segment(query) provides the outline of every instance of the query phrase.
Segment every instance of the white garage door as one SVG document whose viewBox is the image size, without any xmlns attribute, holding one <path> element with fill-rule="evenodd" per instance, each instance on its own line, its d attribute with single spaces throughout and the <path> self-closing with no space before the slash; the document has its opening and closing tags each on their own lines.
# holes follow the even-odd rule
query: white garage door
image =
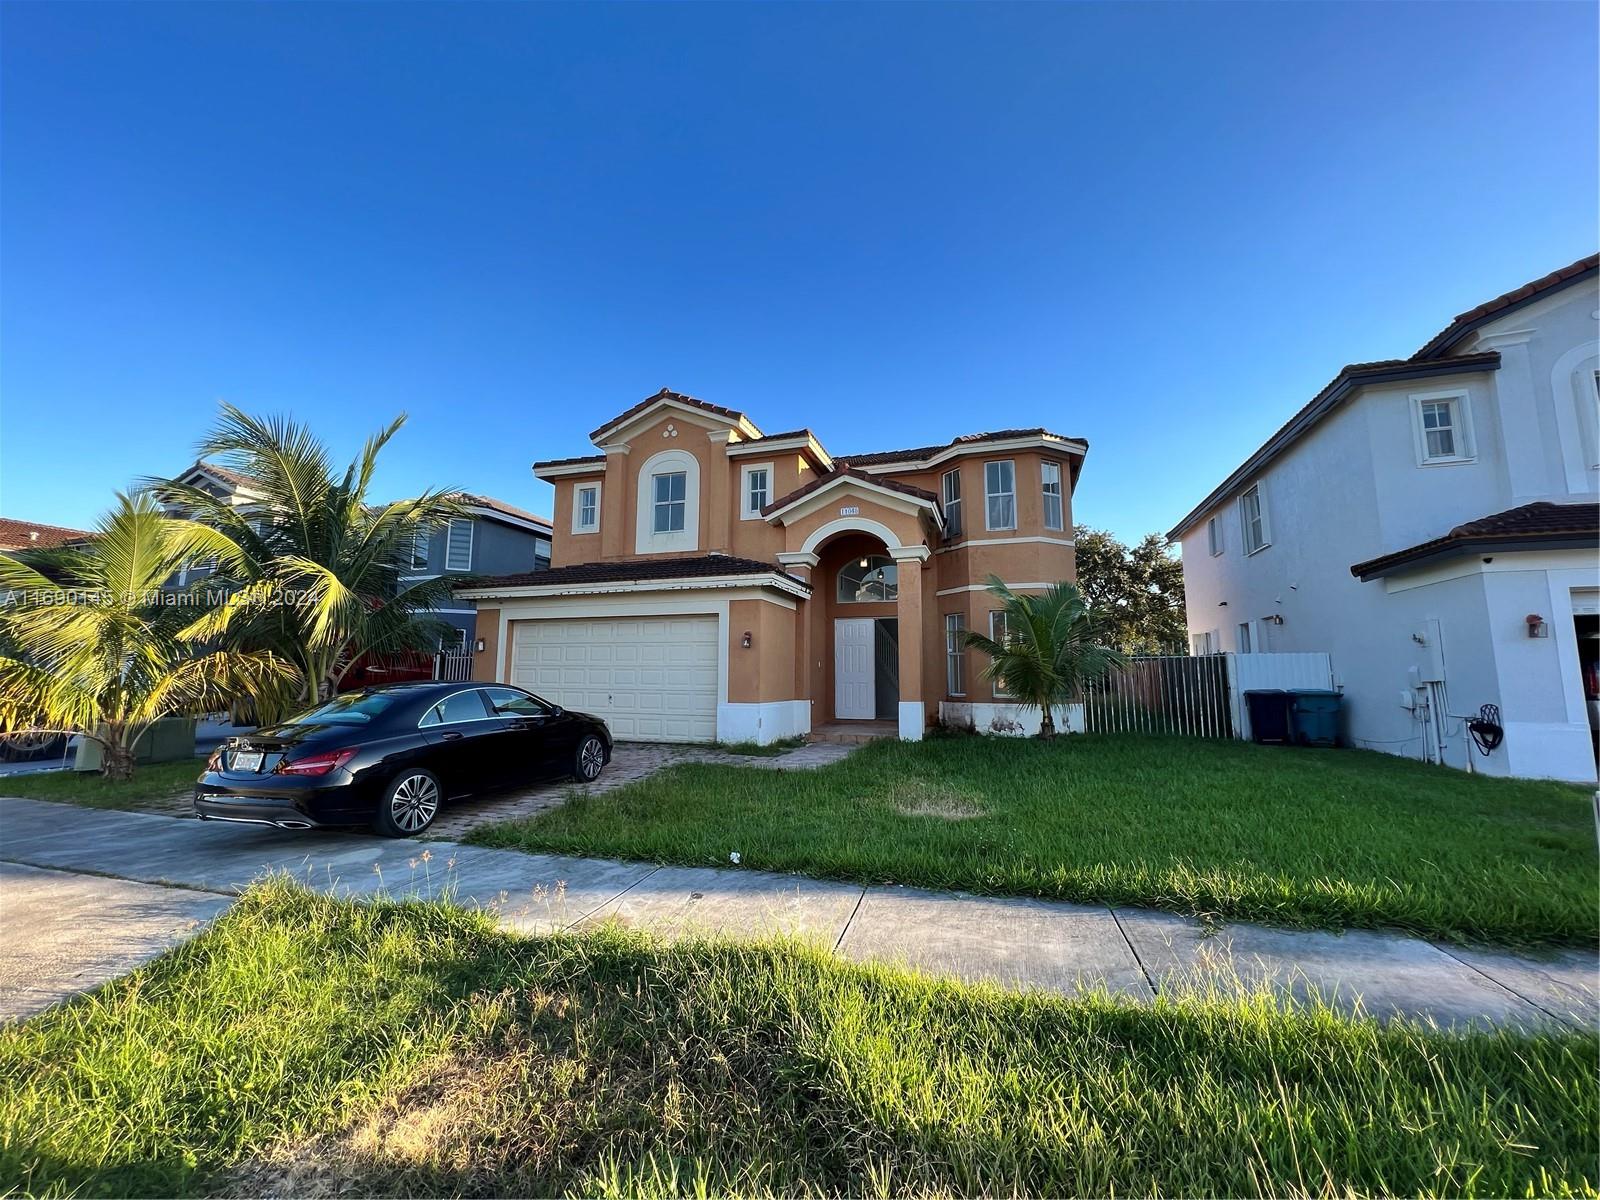
<svg viewBox="0 0 1600 1200">
<path fill-rule="evenodd" d="M 617 740 L 680 742 L 715 741 L 717 708 L 718 619 L 713 616 L 627 618 L 530 620 L 515 625 L 511 681 L 564 707 L 602 716 Z"/>
</svg>

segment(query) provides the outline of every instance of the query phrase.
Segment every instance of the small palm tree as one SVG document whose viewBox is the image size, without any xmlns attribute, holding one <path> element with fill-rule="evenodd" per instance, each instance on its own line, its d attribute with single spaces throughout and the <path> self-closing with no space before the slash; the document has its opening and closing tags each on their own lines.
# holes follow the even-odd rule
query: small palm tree
<svg viewBox="0 0 1600 1200">
<path fill-rule="evenodd" d="M 304 702 L 328 699 L 360 657 L 432 648 L 443 625 L 425 613 L 447 605 L 460 578 L 409 580 L 414 542 L 464 512 L 452 493 L 431 491 L 411 499 L 373 506 L 366 500 L 380 453 L 406 421 L 403 414 L 366 442 L 361 454 L 339 473 L 327 449 L 306 426 L 282 417 L 256 418 L 224 403 L 217 427 L 199 446 L 202 456 L 218 455 L 225 466 L 248 477 L 260 499 L 238 508 L 202 489 L 161 480 L 147 481 L 157 499 L 222 534 L 236 550 L 212 581 L 231 590 L 229 603 L 212 608 L 191 629 L 192 636 L 227 639 L 230 644 L 268 647 L 297 666 L 304 684 Z"/>
<path fill-rule="evenodd" d="M 119 496 L 117 506 L 99 522 L 95 535 L 84 547 L 0 558 L 0 628 L 6 652 L 0 654 L 0 729 L 81 733 L 103 745 L 102 774 L 119 780 L 132 774 L 139 739 L 160 718 L 219 710 L 241 697 L 264 698 L 292 690 L 297 683 L 292 665 L 269 652 L 202 646 L 186 633 L 203 598 L 197 590 L 185 592 L 165 588 L 184 562 L 215 555 L 220 564 L 231 565 L 239 552 L 224 536 L 201 525 L 168 517 L 149 498 Z"/>
<path fill-rule="evenodd" d="M 1126 665 L 1125 656 L 1103 644 L 1100 629 L 1080 590 L 1072 582 L 1057 583 L 1041 595 L 1016 594 L 996 576 L 990 576 L 988 591 L 1001 602 L 1005 629 L 999 641 L 975 632 L 965 633 L 965 645 L 985 653 L 991 660 L 983 672 L 1026 710 L 1041 710 L 1040 738 L 1055 736 L 1054 706 L 1070 701 L 1086 684 Z"/>
</svg>

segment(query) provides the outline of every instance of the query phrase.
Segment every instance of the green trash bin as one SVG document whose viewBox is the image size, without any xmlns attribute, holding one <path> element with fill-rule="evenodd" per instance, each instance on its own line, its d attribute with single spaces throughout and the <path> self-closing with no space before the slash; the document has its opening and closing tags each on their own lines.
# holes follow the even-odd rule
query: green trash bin
<svg viewBox="0 0 1600 1200">
<path fill-rule="evenodd" d="M 1301 745 L 1337 747 L 1339 716 L 1342 697 L 1338 692 L 1322 689 L 1298 689 L 1291 692 L 1290 715 L 1291 739 Z"/>
<path fill-rule="evenodd" d="M 134 748 L 135 762 L 140 765 L 193 758 L 196 752 L 195 739 L 196 720 L 188 717 L 168 717 L 157 720 L 144 734 Z M 100 742 L 84 737 L 79 743 L 73 768 L 79 772 L 99 771 L 103 761 L 103 748 Z"/>
</svg>

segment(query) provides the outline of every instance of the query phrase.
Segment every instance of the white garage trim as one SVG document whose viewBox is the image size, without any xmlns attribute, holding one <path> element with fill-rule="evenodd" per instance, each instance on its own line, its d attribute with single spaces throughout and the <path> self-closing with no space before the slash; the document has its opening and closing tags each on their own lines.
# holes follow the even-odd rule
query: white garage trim
<svg viewBox="0 0 1600 1200">
<path fill-rule="evenodd" d="M 512 682 L 515 648 L 512 629 L 513 623 L 543 620 L 602 620 L 608 618 L 645 619 L 652 617 L 690 616 L 703 615 L 717 618 L 716 740 L 729 742 L 752 740 L 765 743 L 809 732 L 811 726 L 809 701 L 729 704 L 728 694 L 730 603 L 734 600 L 759 600 L 793 612 L 798 607 L 793 601 L 756 587 L 747 586 L 698 597 L 641 593 L 611 595 L 603 599 L 555 596 L 508 600 L 499 611 L 495 679 L 500 682 Z"/>
</svg>

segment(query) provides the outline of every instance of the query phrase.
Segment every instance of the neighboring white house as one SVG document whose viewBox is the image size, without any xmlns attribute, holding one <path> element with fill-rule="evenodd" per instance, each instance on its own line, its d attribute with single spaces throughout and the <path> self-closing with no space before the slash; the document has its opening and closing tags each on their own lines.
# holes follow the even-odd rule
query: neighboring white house
<svg viewBox="0 0 1600 1200">
<path fill-rule="evenodd" d="M 1591 723 L 1600 686 L 1600 357 L 1597 258 L 1593 255 L 1464 313 L 1411 358 L 1348 366 L 1169 533 L 1182 543 L 1189 631 L 1195 652 L 1328 651 L 1344 700 L 1344 735 L 1355 745 L 1492 774 L 1594 781 L 1597 769 Z M 1497 705 L 1505 739 L 1486 756 L 1475 745 L 1466 721 Z"/>
</svg>

